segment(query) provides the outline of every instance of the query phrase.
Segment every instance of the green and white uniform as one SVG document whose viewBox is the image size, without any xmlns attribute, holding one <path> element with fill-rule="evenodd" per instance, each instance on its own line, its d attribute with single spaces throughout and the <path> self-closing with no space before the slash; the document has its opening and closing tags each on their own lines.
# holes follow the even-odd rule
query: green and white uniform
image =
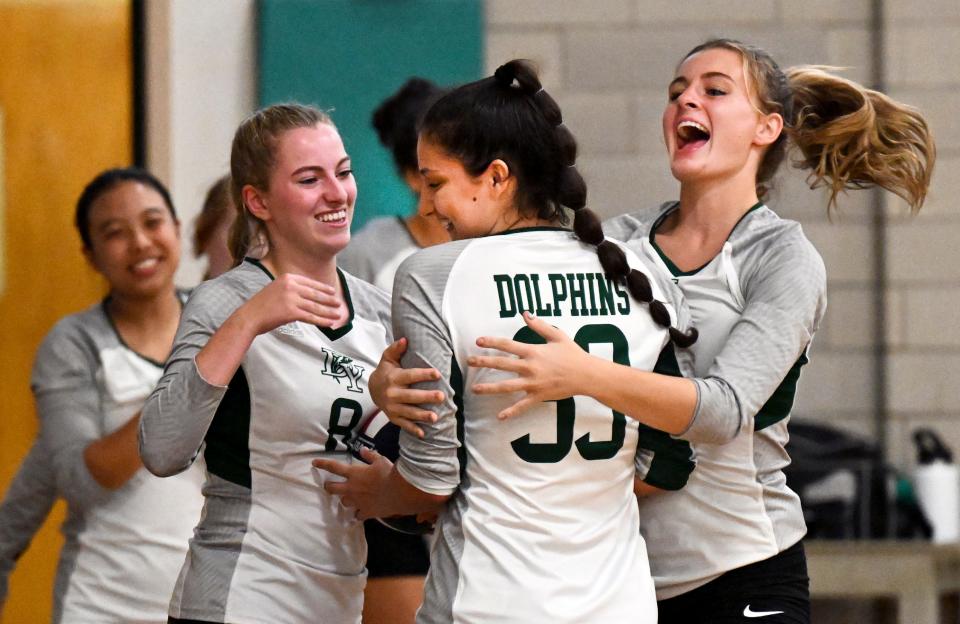
<svg viewBox="0 0 960 624">
<path fill-rule="evenodd" d="M 170 615 L 177 618 L 244 624 L 284 622 L 323 622 L 327 624 L 356 624 L 360 622 L 366 553 L 362 524 L 321 486 L 326 474 L 312 468 L 310 460 L 324 456 L 348 462 L 346 443 L 360 423 L 376 410 L 367 388 L 367 379 L 391 339 L 388 294 L 341 271 L 338 275 L 350 314 L 347 324 L 332 330 L 294 321 L 254 338 L 228 388 L 215 386 L 202 379 L 194 359 L 212 335 L 235 310 L 269 284 L 274 277 L 258 261 L 247 259 L 240 266 L 196 288 L 187 305 L 164 374 L 145 406 L 141 422 L 141 452 L 145 465 L 156 474 L 169 475 L 188 469 L 203 445 L 207 468 L 204 513 L 197 527 L 170 603 Z"/>
<path fill-rule="evenodd" d="M 800 371 L 826 308 L 826 277 L 822 260 L 797 223 L 780 218 L 763 204 L 753 207 L 734 228 L 721 252 L 698 271 L 681 272 L 656 248 L 653 235 L 658 225 L 679 205 L 674 201 L 657 210 L 616 217 L 603 224 L 608 234 L 625 239 L 653 270 L 676 281 L 700 337 L 691 349 L 677 350 L 681 369 L 696 382 L 699 398 L 694 419 L 688 430 L 669 441 L 673 449 L 693 446 L 697 465 L 684 489 L 648 497 L 640 505 L 641 531 L 647 541 L 658 599 L 672 598 L 703 585 L 730 570 L 770 558 L 799 542 L 806 530 L 798 496 L 787 487 L 782 469 L 789 464 L 787 426 Z"/>
<path fill-rule="evenodd" d="M 577 242 L 571 232 L 558 228 L 530 228 L 432 247 L 407 258 L 396 275 L 393 300 L 394 334 L 409 339 L 403 367 L 437 367 L 443 380 L 423 387 L 437 387 L 446 394 L 436 425 L 424 425 L 425 439 L 402 434 L 397 470 L 410 484 L 427 493 L 453 496 L 438 523 L 419 624 L 638 622 L 656 622 L 655 598 L 632 489 L 639 438 L 637 423 L 585 396 L 538 405 L 521 418 L 498 422 L 497 413 L 521 397 L 517 395 L 481 396 L 471 393 L 472 384 L 507 378 L 505 372 L 467 368 L 467 357 L 486 353 L 474 343 L 482 335 L 514 337 L 518 341 L 537 342 L 539 338 L 526 327 L 520 313 L 525 309 L 569 333 L 586 351 L 638 368 L 652 370 L 668 340 L 667 331 L 653 322 L 646 306 L 631 299 L 625 288 L 605 278 L 594 248 Z M 642 268 L 641 260 L 629 253 L 631 267 Z M 655 284 L 656 298 L 663 300 L 661 289 Z"/>
<path fill-rule="evenodd" d="M 136 353 L 125 344 L 109 320 L 105 302 L 60 320 L 40 345 L 30 380 L 41 424 L 38 448 L 45 451 L 58 493 L 68 502 L 68 515 L 62 529 L 65 539 L 55 579 L 54 622 L 165 622 L 168 602 L 193 528 L 201 514 L 202 464 L 171 479 L 159 479 L 141 468 L 117 490 L 104 489 L 91 474 L 84 459 L 84 450 L 93 442 L 120 428 L 139 412 L 162 374 L 162 364 Z"/>
</svg>

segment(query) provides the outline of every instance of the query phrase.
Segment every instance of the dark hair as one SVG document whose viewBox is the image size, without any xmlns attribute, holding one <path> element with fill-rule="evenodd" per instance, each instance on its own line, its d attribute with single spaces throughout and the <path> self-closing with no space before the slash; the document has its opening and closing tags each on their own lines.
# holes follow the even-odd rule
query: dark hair
<svg viewBox="0 0 960 624">
<path fill-rule="evenodd" d="M 542 87 L 535 69 L 528 60 L 512 60 L 498 68 L 493 76 L 460 87 L 439 99 L 424 116 L 420 134 L 460 161 L 466 171 L 473 176 L 480 175 L 495 158 L 503 160 L 517 180 L 516 201 L 521 214 L 564 224 L 569 220 L 562 207 L 574 210 L 574 232 L 581 241 L 596 246 L 600 262 L 607 276 L 626 285 L 634 299 L 648 304 L 651 315 L 656 323 L 669 329 L 672 341 L 680 347 L 690 346 L 698 337 L 694 328 L 687 335 L 672 327 L 670 316 L 664 304 L 654 299 L 650 282 L 643 273 L 630 269 L 623 248 L 605 239 L 600 221 L 594 212 L 586 208 L 587 187 L 576 167 L 577 143 L 569 129 L 564 125 L 559 105 Z"/>
<path fill-rule="evenodd" d="M 382 145 L 391 151 L 396 168 L 401 175 L 411 171 L 418 171 L 417 151 L 418 124 L 422 116 L 439 97 L 447 91 L 428 80 L 418 77 L 412 77 L 404 83 L 402 87 L 381 103 L 373 113 L 371 122 Z"/>
<path fill-rule="evenodd" d="M 769 190 L 769 183 L 786 157 L 789 140 L 801 152 L 795 166 L 812 171 L 807 178 L 811 187 L 828 186 L 831 192 L 827 208 L 834 206 L 838 194 L 845 190 L 879 186 L 900 196 L 909 203 L 914 212 L 919 210 L 926 196 L 936 157 L 934 141 L 924 118 L 916 109 L 897 102 L 883 94 L 836 75 L 828 67 L 798 66 L 782 70 L 768 53 L 760 48 L 731 39 L 712 39 L 693 48 L 682 60 L 707 49 L 726 49 L 739 53 L 743 60 L 745 79 L 761 114 L 778 113 L 784 118 L 784 131 L 766 151 L 758 170 L 756 184 L 758 197 L 763 200 Z"/>
<path fill-rule="evenodd" d="M 162 198 L 174 221 L 178 220 L 174 206 L 168 190 L 153 174 L 139 167 L 111 168 L 100 173 L 89 182 L 81 193 L 77 201 L 74 221 L 85 248 L 90 249 L 92 244 L 89 229 L 89 212 L 93 204 L 99 197 L 123 183 L 130 182 L 136 182 L 155 190 Z"/>
<path fill-rule="evenodd" d="M 193 241 L 194 254 L 198 258 L 203 255 L 206 248 L 218 226 L 229 216 L 232 223 L 237 211 L 232 197 L 230 175 L 223 175 L 208 189 L 200 212 L 195 221 Z"/>
</svg>

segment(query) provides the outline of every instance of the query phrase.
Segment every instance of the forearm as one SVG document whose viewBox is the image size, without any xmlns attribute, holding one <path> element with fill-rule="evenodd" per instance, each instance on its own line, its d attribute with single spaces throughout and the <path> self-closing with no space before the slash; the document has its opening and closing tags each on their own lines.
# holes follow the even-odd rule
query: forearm
<svg viewBox="0 0 960 624">
<path fill-rule="evenodd" d="M 234 312 L 212 336 L 196 355 L 196 365 L 198 373 L 210 384 L 218 386 L 227 385 L 238 369 L 257 334 L 256 329 L 240 308 Z"/>
<path fill-rule="evenodd" d="M 698 398 L 696 385 L 690 379 L 643 371 L 591 356 L 591 366 L 582 368 L 584 373 L 579 384 L 580 392 L 650 427 L 675 435 L 681 434 L 690 426 L 696 410 Z"/>
<path fill-rule="evenodd" d="M 115 431 L 91 443 L 84 449 L 83 458 L 87 468 L 95 481 L 107 490 L 116 490 L 125 484 L 142 466 L 138 449 L 137 434 L 141 415 L 138 413 L 126 423 Z"/>
<path fill-rule="evenodd" d="M 379 511 L 378 517 L 402 516 L 428 512 L 439 512 L 450 497 L 449 495 L 440 495 L 427 493 L 410 484 L 394 467 L 390 472 L 384 489 L 383 506 Z"/>
<path fill-rule="evenodd" d="M 642 498 L 663 493 L 667 491 L 648 484 L 638 477 L 634 477 L 634 493 L 638 498 Z"/>
</svg>

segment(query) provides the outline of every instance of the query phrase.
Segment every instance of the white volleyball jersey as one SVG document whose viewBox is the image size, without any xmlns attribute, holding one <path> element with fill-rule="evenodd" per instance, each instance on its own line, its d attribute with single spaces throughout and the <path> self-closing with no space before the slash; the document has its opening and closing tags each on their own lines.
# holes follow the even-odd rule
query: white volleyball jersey
<svg viewBox="0 0 960 624">
<path fill-rule="evenodd" d="M 170 479 L 160 479 L 141 468 L 122 486 L 112 492 L 101 487 L 91 476 L 82 457 L 88 444 L 118 429 L 141 410 L 162 372 L 162 365 L 130 350 L 113 328 L 103 304 L 61 320 L 40 346 L 31 383 L 41 421 L 41 448 L 46 450 L 59 494 L 68 500 L 69 512 L 63 530 L 66 540 L 57 571 L 54 611 L 54 622 L 165 622 L 168 602 L 193 529 L 201 513 L 203 467 L 197 466 Z"/>
<path fill-rule="evenodd" d="M 394 333 L 409 338 L 404 367 L 432 366 L 441 371 L 442 381 L 424 387 L 440 387 L 448 399 L 437 410 L 439 422 L 426 426 L 423 441 L 402 433 L 397 470 L 415 487 L 430 494 L 454 494 L 438 524 L 424 599 L 417 621 L 421 624 L 511 623 L 656 622 L 656 607 L 643 539 L 640 535 L 633 485 L 638 442 L 637 423 L 585 396 L 537 405 L 519 417 L 501 423 L 495 416 L 521 395 L 479 396 L 470 391 L 473 384 L 512 377 L 502 372 L 467 367 L 468 356 L 491 353 L 475 346 L 478 336 L 506 336 L 522 342 L 543 342 L 525 324 L 520 313 L 526 309 L 568 333 L 585 351 L 627 365 L 651 371 L 668 340 L 667 331 L 653 322 L 646 305 L 632 300 L 625 287 L 605 277 L 594 248 L 577 241 L 570 231 L 557 228 L 526 228 L 473 240 L 445 244 L 418 252 L 401 265 L 393 290 Z M 628 253 L 631 266 L 644 271 L 639 258 Z M 657 299 L 663 300 L 661 289 L 654 284 Z"/>
<path fill-rule="evenodd" d="M 670 598 L 699 587 L 726 572 L 776 555 L 799 541 L 806 531 L 799 499 L 787 486 L 782 469 L 789 464 L 787 427 L 801 367 L 807 362 L 807 351 L 825 308 L 825 278 L 822 261 L 796 223 L 781 219 L 765 206 L 757 205 L 741 219 L 718 255 L 697 271 L 682 272 L 656 247 L 653 237 L 658 225 L 677 207 L 674 202 L 655 212 L 619 217 L 604 225 L 622 235 L 634 234 L 628 243 L 659 274 L 672 277 L 683 295 L 682 302 L 700 336 L 692 348 L 678 351 L 681 368 L 698 384 L 700 401 L 690 430 L 669 441 L 674 448 L 693 446 L 697 465 L 682 490 L 645 497 L 640 504 L 641 531 L 646 538 L 659 599 Z"/>
<path fill-rule="evenodd" d="M 367 379 L 391 339 L 388 294 L 341 271 L 340 281 L 350 313 L 348 324 L 332 331 L 296 321 L 255 337 L 228 388 L 212 386 L 200 377 L 194 361 L 196 354 L 231 313 L 272 281 L 272 276 L 262 264 L 249 259 L 236 268 L 198 287 L 189 301 L 162 379 L 145 407 L 141 425 L 141 450 L 146 466 L 161 474 L 172 474 L 190 465 L 203 443 L 208 472 L 204 516 L 197 527 L 170 604 L 170 615 L 179 618 L 238 624 L 321 622 L 332 624 L 358 624 L 365 581 L 366 546 L 361 522 L 321 487 L 327 473 L 312 468 L 311 461 L 322 456 L 349 462 L 346 443 L 363 419 L 377 411 L 367 389 Z"/>
</svg>

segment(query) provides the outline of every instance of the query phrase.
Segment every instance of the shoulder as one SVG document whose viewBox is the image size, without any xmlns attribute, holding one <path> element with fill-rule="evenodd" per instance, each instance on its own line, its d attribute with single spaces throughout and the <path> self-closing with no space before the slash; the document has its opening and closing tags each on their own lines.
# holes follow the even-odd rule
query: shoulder
<svg viewBox="0 0 960 624">
<path fill-rule="evenodd" d="M 228 306 L 241 303 L 258 292 L 272 280 L 269 274 L 261 267 L 248 261 L 244 261 L 236 267 L 210 280 L 203 282 L 191 291 L 187 304 L 188 309 L 200 306 L 207 307 L 218 307 L 223 304 Z"/>
<path fill-rule="evenodd" d="M 624 241 L 640 236 L 648 236 L 655 223 L 661 219 L 669 212 L 676 208 L 679 202 L 669 201 L 654 207 L 634 212 L 622 214 L 606 219 L 603 223 L 604 232 L 607 237 Z"/>
<path fill-rule="evenodd" d="M 444 243 L 419 250 L 408 257 L 401 263 L 397 271 L 396 280 L 413 275 L 422 276 L 441 272 L 446 273 L 470 246 L 483 239 L 471 239 Z"/>
<path fill-rule="evenodd" d="M 98 344 L 115 337 L 101 303 L 97 303 L 84 311 L 66 316 L 59 320 L 46 335 L 37 350 L 33 370 L 34 384 L 45 378 L 59 375 L 67 368 L 79 368 L 92 369 L 97 358 Z"/>
<path fill-rule="evenodd" d="M 788 275 L 799 283 L 816 289 L 826 291 L 826 269 L 820 254 L 804 233 L 800 223 L 779 217 L 775 212 L 764 206 L 749 215 L 732 233 L 729 240 L 733 248 L 733 261 L 737 265 L 746 288 L 751 282 L 772 274 Z"/>
</svg>

